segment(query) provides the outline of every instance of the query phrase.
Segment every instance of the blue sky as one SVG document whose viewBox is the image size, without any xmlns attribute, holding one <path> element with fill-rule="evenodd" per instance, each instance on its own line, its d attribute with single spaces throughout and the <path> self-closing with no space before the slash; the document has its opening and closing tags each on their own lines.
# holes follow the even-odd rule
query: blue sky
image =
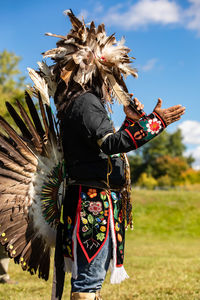
<svg viewBox="0 0 200 300">
<path fill-rule="evenodd" d="M 42 60 L 41 52 L 55 47 L 56 38 L 43 36 L 45 32 L 49 32 L 61 34 L 66 34 L 70 28 L 70 23 L 63 13 L 65 9 L 71 8 L 76 15 L 83 16 L 87 22 L 93 20 L 97 23 L 105 22 L 108 35 L 116 31 L 117 40 L 124 36 L 126 40 L 126 45 L 132 49 L 131 55 L 136 57 L 134 65 L 138 70 L 139 79 L 127 78 L 128 89 L 145 104 L 145 112 L 150 113 L 155 105 L 158 97 L 163 98 L 163 107 L 179 104 L 186 106 L 186 113 L 182 120 L 171 126 L 168 130 L 172 131 L 179 127 L 182 131 L 187 148 L 187 153 L 193 154 L 196 159 L 195 167 L 200 169 L 200 0 L 149 0 L 121 1 L 117 0 L 103 1 L 85 0 L 84 2 L 79 0 L 70 1 L 56 0 L 43 0 L 27 1 L 21 0 L 19 1 L 5 1 L 1 3 L 0 16 L 0 31 L 1 35 L 0 46 L 0 51 L 6 49 L 14 52 L 23 59 L 20 64 L 21 71 L 27 75 L 27 67 L 37 68 L 36 62 Z M 116 126 L 120 125 L 124 117 L 121 106 L 116 105 L 113 118 Z"/>
</svg>

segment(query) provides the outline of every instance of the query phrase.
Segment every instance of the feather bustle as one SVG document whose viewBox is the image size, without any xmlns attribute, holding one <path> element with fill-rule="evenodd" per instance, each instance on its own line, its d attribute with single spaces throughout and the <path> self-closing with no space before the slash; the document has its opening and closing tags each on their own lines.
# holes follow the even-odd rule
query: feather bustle
<svg viewBox="0 0 200 300">
<path fill-rule="evenodd" d="M 11 170 L 12 171 L 13 171 L 26 177 L 30 177 L 30 178 L 32 177 L 32 173 L 24 171 L 24 167 L 22 166 L 21 166 L 10 158 L 9 157 L 9 156 L 5 154 L 0 152 L 0 161 L 3 162 L 4 166 L 5 167 Z"/>
<path fill-rule="evenodd" d="M 10 157 L 12 157 L 14 161 L 25 167 L 24 168 L 25 170 L 30 172 L 34 172 L 36 171 L 36 167 L 34 166 L 19 153 L 11 143 L 7 140 L 5 139 L 7 138 L 0 133 L 0 144 L 2 148 L 3 150 L 4 148 L 4 152 L 8 153 Z"/>
<path fill-rule="evenodd" d="M 36 151 L 38 151 L 40 154 L 42 151 L 42 142 L 40 137 L 37 131 L 32 122 L 27 113 L 23 107 L 17 99 L 17 105 L 19 108 L 21 114 L 29 129 L 33 138 L 32 139 L 32 143 L 33 141 Z"/>
<path fill-rule="evenodd" d="M 6 106 L 9 113 L 20 130 L 24 138 L 25 138 L 29 140 L 33 139 L 32 138 L 32 136 L 30 132 L 27 128 L 25 124 L 16 111 L 12 105 L 8 102 L 6 102 Z"/>
<path fill-rule="evenodd" d="M 31 181 L 31 179 L 26 176 L 23 175 L 12 171 L 7 169 L 1 168 L 0 166 L 0 175 L 4 175 L 2 176 L 7 177 L 15 180 L 22 183 L 29 184 Z"/>
<path fill-rule="evenodd" d="M 22 156 L 23 156 L 30 162 L 34 165 L 37 165 L 37 158 L 33 152 L 26 144 L 21 138 L 9 124 L 0 116 L 0 124 L 1 126 L 15 142 L 16 143 L 16 147 L 19 151 Z"/>
<path fill-rule="evenodd" d="M 40 119 L 38 115 L 38 113 L 32 99 L 27 91 L 25 91 L 25 98 L 27 105 L 29 109 L 30 114 L 34 123 L 35 127 L 37 131 L 40 136 L 41 139 L 43 139 L 45 134 L 44 130 L 41 123 Z"/>
</svg>

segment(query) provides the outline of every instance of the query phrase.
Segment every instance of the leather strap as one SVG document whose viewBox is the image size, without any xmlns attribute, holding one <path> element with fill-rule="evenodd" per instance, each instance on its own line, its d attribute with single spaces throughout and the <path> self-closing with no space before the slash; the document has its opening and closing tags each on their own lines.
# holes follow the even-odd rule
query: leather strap
<svg viewBox="0 0 200 300">
<path fill-rule="evenodd" d="M 56 240 L 56 244 L 54 260 L 54 271 L 53 278 L 52 291 L 51 300 L 61 300 L 62 298 L 63 291 L 64 287 L 65 274 L 64 269 L 64 258 L 62 250 L 62 231 L 61 224 L 59 224 L 57 230 Z"/>
</svg>

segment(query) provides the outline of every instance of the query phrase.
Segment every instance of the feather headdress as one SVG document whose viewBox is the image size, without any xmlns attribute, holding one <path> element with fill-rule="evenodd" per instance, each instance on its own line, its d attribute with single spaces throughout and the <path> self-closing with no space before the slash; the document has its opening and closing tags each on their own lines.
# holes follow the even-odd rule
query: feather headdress
<svg viewBox="0 0 200 300">
<path fill-rule="evenodd" d="M 96 86 L 93 83 L 94 80 L 101 82 L 101 91 L 104 99 L 109 101 L 111 97 L 116 99 L 124 105 L 128 105 L 130 98 L 124 79 L 129 75 L 137 77 L 137 70 L 131 67 L 132 60 L 133 58 L 128 56 L 130 49 L 124 45 L 124 38 L 118 42 L 116 40 L 114 34 L 107 36 L 105 30 L 104 24 L 99 25 L 96 29 L 93 20 L 88 28 L 84 21 L 80 21 L 73 13 L 70 9 L 64 12 L 69 16 L 72 26 L 71 31 L 65 36 L 50 33 L 46 33 L 46 35 L 59 38 L 61 39 L 57 43 L 57 48 L 49 50 L 43 53 L 44 58 L 50 58 L 56 63 L 48 69 L 47 65 L 40 64 L 40 74 L 45 80 L 51 90 L 51 96 L 55 89 L 55 82 L 58 82 L 60 78 L 64 81 L 67 87 L 71 80 L 79 84 L 84 91 L 89 86 Z"/>
</svg>

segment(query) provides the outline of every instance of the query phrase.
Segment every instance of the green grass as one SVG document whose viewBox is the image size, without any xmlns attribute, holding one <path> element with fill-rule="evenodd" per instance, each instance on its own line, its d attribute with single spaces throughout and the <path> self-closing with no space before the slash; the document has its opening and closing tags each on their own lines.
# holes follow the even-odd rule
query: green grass
<svg viewBox="0 0 200 300">
<path fill-rule="evenodd" d="M 134 191 L 133 198 L 135 233 L 133 234 L 137 236 L 143 234 L 156 236 L 160 238 L 167 238 L 171 237 L 182 238 L 200 238 L 200 192 L 174 191 L 152 191 L 143 190 L 139 191 Z"/>
<path fill-rule="evenodd" d="M 109 285 L 109 274 L 107 277 L 102 290 L 103 300 L 129 300 L 133 299 L 142 300 L 147 300 L 167 299 L 174 300 L 178 299 L 183 300 L 195 300 L 200 299 L 200 192 L 172 191 L 134 191 L 134 223 L 135 227 L 134 231 L 127 230 L 126 241 L 126 249 L 125 266 L 130 278 L 119 285 Z M 52 269 L 48 283 L 40 280 L 35 276 L 31 276 L 25 272 L 21 271 L 20 267 L 15 265 L 11 261 L 9 270 L 12 279 L 18 281 L 18 285 L 0 285 L 0 300 L 42 300 L 50 299 L 52 278 Z M 63 299 L 69 299 L 70 285 L 70 279 L 67 275 Z"/>
</svg>

